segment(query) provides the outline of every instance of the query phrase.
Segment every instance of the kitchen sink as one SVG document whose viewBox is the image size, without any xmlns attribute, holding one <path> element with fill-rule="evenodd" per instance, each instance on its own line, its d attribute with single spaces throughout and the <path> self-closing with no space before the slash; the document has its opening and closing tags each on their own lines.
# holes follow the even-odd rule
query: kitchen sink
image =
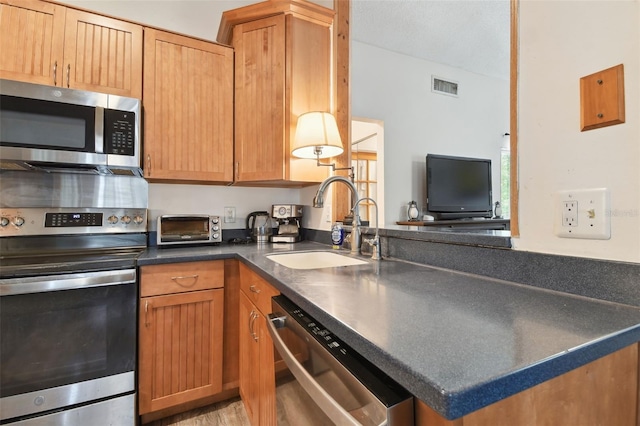
<svg viewBox="0 0 640 426">
<path fill-rule="evenodd" d="M 313 269 L 335 267 L 350 266 L 366 264 L 367 262 L 356 258 L 329 251 L 306 251 L 304 252 L 284 253 L 267 255 L 266 257 L 275 262 L 292 269 Z"/>
</svg>

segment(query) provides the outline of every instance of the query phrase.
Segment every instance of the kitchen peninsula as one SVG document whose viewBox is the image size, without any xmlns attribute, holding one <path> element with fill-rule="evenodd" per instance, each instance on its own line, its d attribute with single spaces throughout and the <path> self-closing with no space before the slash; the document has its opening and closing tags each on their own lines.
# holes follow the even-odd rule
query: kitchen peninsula
<svg viewBox="0 0 640 426">
<path fill-rule="evenodd" d="M 586 415 L 605 416 L 617 411 L 621 424 L 635 424 L 638 387 L 637 371 L 640 312 L 639 308 L 414 263 L 387 259 L 377 262 L 364 257 L 366 264 L 357 266 L 303 270 L 282 267 L 266 257 L 269 253 L 297 250 L 327 250 L 328 246 L 312 242 L 294 244 L 259 246 L 226 246 L 186 249 L 149 249 L 139 259 L 139 266 L 167 263 L 222 259 L 236 260 L 243 263 L 402 385 L 417 397 L 417 424 L 427 416 L 434 416 L 441 425 L 454 424 L 450 420 L 484 415 L 497 416 L 491 410 L 495 403 L 523 391 L 520 395 L 535 395 L 536 384 L 551 384 L 579 367 L 593 373 L 592 390 L 608 394 L 590 402 L 588 411 L 571 393 L 575 388 L 557 387 L 556 400 L 566 398 Z M 591 388 L 581 374 L 572 386 L 589 393 Z M 561 415 L 546 405 L 544 411 L 555 416 Z M 530 400 L 528 410 L 543 410 Z M 607 375 L 600 377 L 602 367 Z"/>
</svg>

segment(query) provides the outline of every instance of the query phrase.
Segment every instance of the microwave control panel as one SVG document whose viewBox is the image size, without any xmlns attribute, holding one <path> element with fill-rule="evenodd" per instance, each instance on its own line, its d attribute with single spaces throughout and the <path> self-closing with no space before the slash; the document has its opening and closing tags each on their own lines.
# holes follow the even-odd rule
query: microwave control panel
<svg viewBox="0 0 640 426">
<path fill-rule="evenodd" d="M 104 133 L 105 153 L 108 154 L 135 156 L 135 133 L 136 129 L 135 118 L 135 113 L 130 111 L 123 111 L 111 109 L 104 110 L 105 118 L 105 126 Z"/>
</svg>

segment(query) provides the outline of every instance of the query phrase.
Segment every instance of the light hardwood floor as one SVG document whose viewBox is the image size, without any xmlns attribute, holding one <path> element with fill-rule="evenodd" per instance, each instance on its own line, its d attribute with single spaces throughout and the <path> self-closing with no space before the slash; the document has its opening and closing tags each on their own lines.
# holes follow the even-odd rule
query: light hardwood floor
<svg viewBox="0 0 640 426">
<path fill-rule="evenodd" d="M 162 419 L 149 423 L 144 426 L 244 426 L 251 426 L 240 397 L 229 400 L 225 401 Z"/>
</svg>

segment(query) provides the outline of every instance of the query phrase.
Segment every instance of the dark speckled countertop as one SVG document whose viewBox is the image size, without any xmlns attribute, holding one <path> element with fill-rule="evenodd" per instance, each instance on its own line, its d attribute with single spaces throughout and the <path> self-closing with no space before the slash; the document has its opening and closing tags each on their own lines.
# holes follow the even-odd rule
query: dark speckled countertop
<svg viewBox="0 0 640 426">
<path fill-rule="evenodd" d="M 270 253 L 303 250 L 331 250 L 327 245 L 309 242 L 299 244 L 231 246 L 165 249 L 150 248 L 138 260 L 139 265 L 226 258 L 239 258 L 317 320 L 447 419 L 454 419 L 599 358 L 640 340 L 640 309 L 633 307 L 442 269 L 396 260 L 368 261 L 365 265 L 307 270 L 291 269 L 276 263 L 265 256 Z"/>
</svg>

